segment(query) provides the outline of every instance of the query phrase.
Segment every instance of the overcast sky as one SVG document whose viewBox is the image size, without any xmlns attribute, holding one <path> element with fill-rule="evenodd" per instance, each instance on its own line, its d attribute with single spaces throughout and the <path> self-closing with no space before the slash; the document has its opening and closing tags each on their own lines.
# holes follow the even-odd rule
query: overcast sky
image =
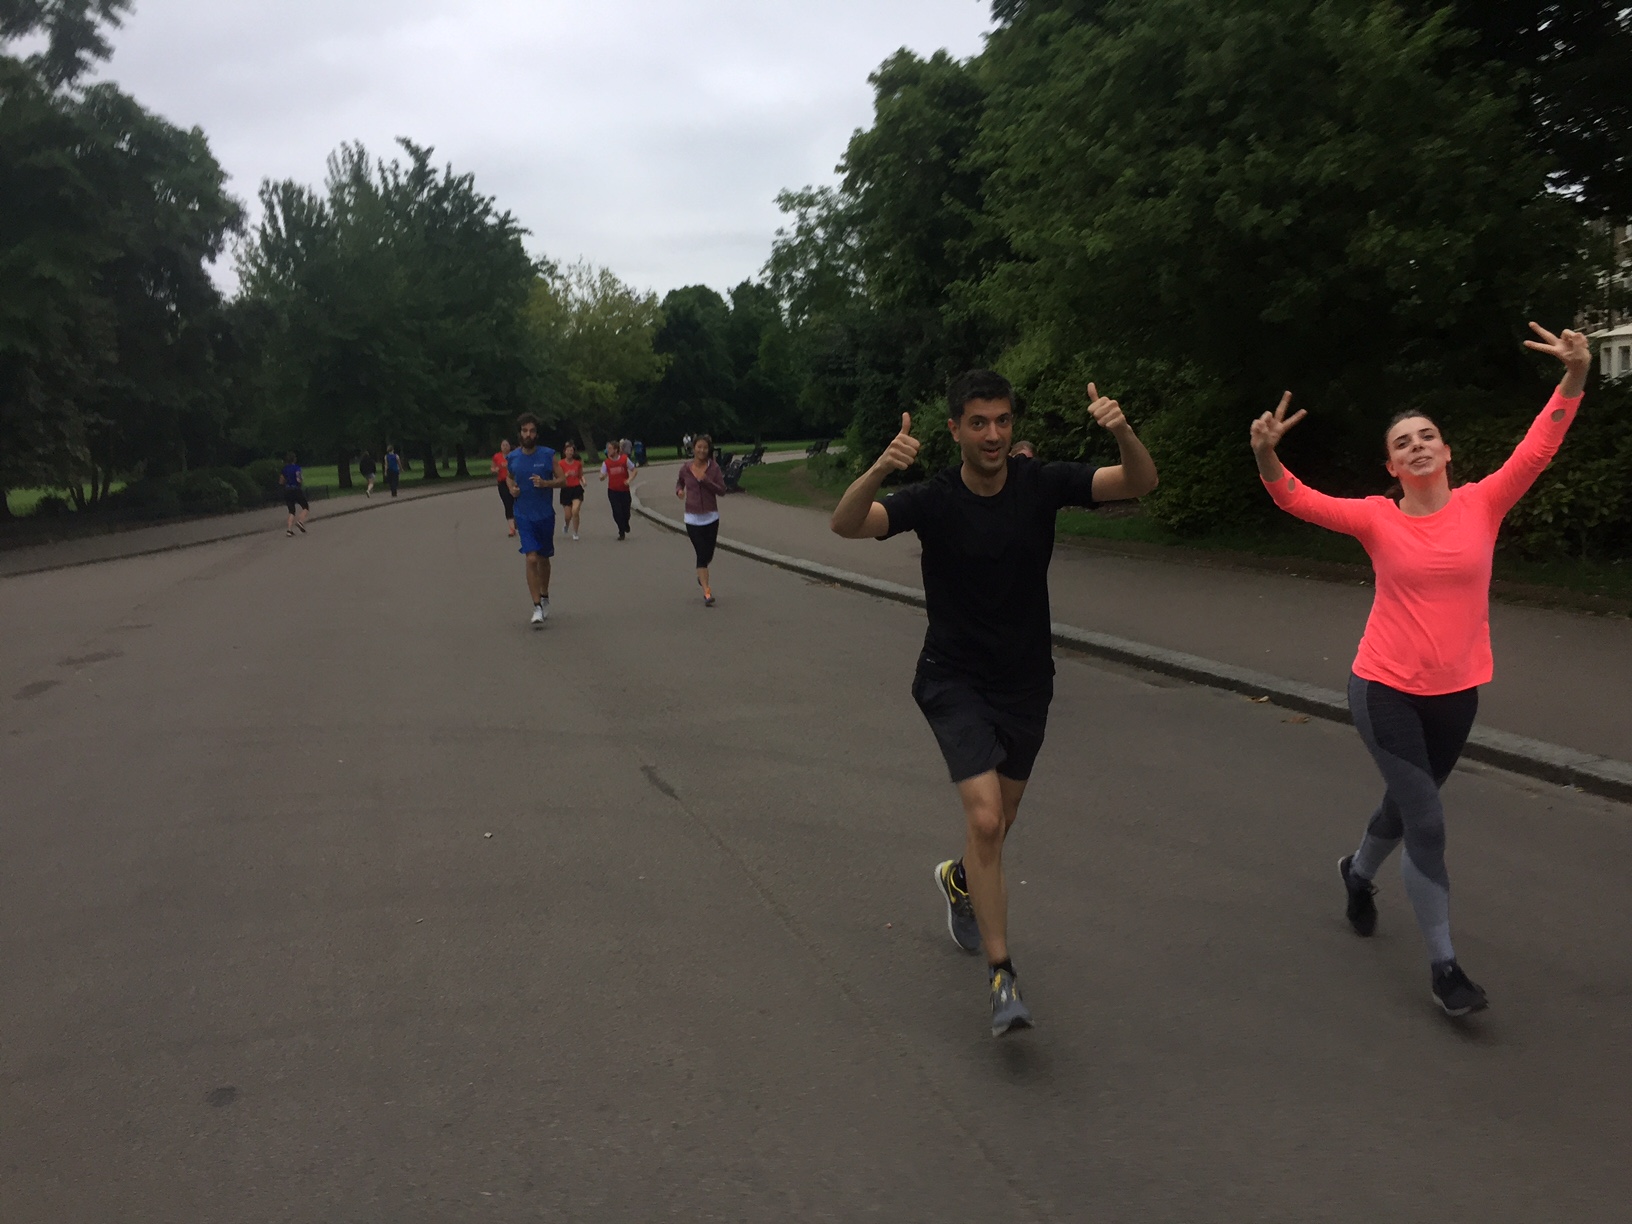
<svg viewBox="0 0 1632 1224">
<path fill-rule="evenodd" d="M 782 188 L 829 182 L 850 133 L 872 119 L 868 74 L 897 47 L 975 55 L 989 26 L 989 0 L 425 0 L 136 0 L 103 73 L 174 124 L 203 127 L 238 196 L 249 204 L 266 177 L 320 183 L 327 154 L 341 141 L 361 139 L 374 154 L 388 153 L 399 134 L 428 145 L 528 226 L 532 250 L 563 261 L 585 258 L 610 267 L 630 284 L 659 292 L 699 281 L 723 289 L 759 272 L 780 219 L 773 197 Z"/>
</svg>

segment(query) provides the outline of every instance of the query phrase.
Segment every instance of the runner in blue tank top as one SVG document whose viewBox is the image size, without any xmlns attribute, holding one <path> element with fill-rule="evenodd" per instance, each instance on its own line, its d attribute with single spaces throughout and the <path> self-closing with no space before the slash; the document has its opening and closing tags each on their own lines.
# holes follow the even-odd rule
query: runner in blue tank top
<svg viewBox="0 0 1632 1224">
<path fill-rule="evenodd" d="M 531 622 L 535 628 L 541 627 L 548 615 L 553 537 L 555 518 L 551 490 L 564 486 L 565 477 L 558 472 L 553 450 L 538 445 L 539 423 L 532 414 L 523 414 L 518 420 L 520 446 L 508 452 L 509 488 L 514 500 L 514 520 L 521 551 L 526 559 L 526 576 L 533 607 Z"/>
</svg>

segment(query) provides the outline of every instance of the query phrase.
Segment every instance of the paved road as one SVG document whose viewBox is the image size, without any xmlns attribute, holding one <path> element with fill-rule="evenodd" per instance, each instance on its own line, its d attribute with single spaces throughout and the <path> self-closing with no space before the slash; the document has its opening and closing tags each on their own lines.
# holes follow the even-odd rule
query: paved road
<svg viewBox="0 0 1632 1224">
<path fill-rule="evenodd" d="M 1053 613 L 1057 621 L 1343 691 L 1371 601 L 1371 586 L 1131 557 L 1063 543 L 1057 547 L 1051 574 Z M 1480 722 L 1489 727 L 1632 762 L 1632 620 L 1498 603 L 1491 608 L 1496 679 L 1481 690 Z M 921 586 L 917 540 L 910 535 L 882 542 L 841 541 L 828 530 L 826 513 L 741 496 L 724 503 L 722 534 L 759 546 L 913 586 Z M 671 499 L 660 495 L 646 498 L 652 508 L 672 515 Z"/>
<path fill-rule="evenodd" d="M 1626 807 L 1475 767 L 1450 784 L 1460 952 L 1496 1005 L 1461 1027 L 1431 1012 L 1420 950 L 1397 879 L 1387 877 L 1378 939 L 1354 940 L 1338 912 L 1333 863 L 1349 846 L 1376 785 L 1353 732 L 1209 690 L 1069 659 L 1061 662 L 1051 737 L 1013 844 L 1015 953 L 1041 1028 L 1002 1044 L 986 1037 L 982 975 L 949 944 L 928 873 L 959 842 L 952 794 L 906 689 L 923 622 L 916 611 L 723 555 L 715 610 L 701 608 L 685 541 L 644 527 L 615 544 L 601 503 L 560 560 L 551 623 L 530 632 L 519 564 L 486 489 L 323 522 L 305 539 L 276 534 L 0 582 L 0 984 L 0 1220 L 32 1221 L 651 1220 L 1610 1221 L 1626 1210 L 1632 1022 L 1625 916 L 1632 829 Z"/>
</svg>

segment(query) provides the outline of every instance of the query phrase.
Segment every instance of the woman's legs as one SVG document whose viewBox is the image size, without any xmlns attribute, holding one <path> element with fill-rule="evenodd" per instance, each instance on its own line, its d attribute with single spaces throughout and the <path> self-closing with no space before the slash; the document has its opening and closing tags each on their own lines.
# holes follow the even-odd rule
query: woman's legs
<svg viewBox="0 0 1632 1224">
<path fill-rule="evenodd" d="M 699 526 L 691 524 L 686 525 L 687 534 L 693 544 L 696 564 L 697 580 L 703 590 L 705 603 L 712 603 L 713 598 L 710 584 L 709 569 L 716 546 L 718 531 L 718 519 L 708 524 Z"/>
<path fill-rule="evenodd" d="M 1387 790 L 1369 825 L 1350 866 L 1352 874 L 1368 882 L 1403 839 L 1402 877 L 1434 965 L 1454 960 L 1449 917 L 1449 881 L 1444 859 L 1446 833 L 1439 789 L 1454 767 L 1477 713 L 1477 688 L 1431 698 L 1406 694 L 1379 683 L 1351 676 L 1348 695 L 1355 725 L 1384 778 Z"/>
<path fill-rule="evenodd" d="M 503 506 L 508 529 L 507 534 L 511 537 L 516 536 L 516 528 L 514 522 L 514 498 L 509 489 L 507 483 L 499 482 L 497 487 Z"/>
</svg>

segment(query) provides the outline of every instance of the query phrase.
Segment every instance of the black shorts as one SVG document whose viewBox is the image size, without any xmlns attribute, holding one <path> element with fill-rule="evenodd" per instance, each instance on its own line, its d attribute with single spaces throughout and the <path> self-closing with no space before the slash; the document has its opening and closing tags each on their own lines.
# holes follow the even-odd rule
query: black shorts
<svg viewBox="0 0 1632 1224">
<path fill-rule="evenodd" d="M 309 509 L 307 498 L 302 488 L 285 486 L 284 493 L 288 513 L 293 514 L 298 506 L 304 509 Z"/>
<path fill-rule="evenodd" d="M 959 783 L 994 769 L 1002 776 L 1021 782 L 1028 779 L 1045 737 L 1048 711 L 1053 694 L 1051 677 L 1038 687 L 1016 693 L 992 692 L 968 678 L 926 667 L 921 662 L 911 691 L 937 740 L 953 783 Z"/>
<path fill-rule="evenodd" d="M 584 495 L 583 487 L 573 487 L 565 486 L 560 489 L 560 504 L 564 507 L 574 502 L 581 501 Z"/>
</svg>

